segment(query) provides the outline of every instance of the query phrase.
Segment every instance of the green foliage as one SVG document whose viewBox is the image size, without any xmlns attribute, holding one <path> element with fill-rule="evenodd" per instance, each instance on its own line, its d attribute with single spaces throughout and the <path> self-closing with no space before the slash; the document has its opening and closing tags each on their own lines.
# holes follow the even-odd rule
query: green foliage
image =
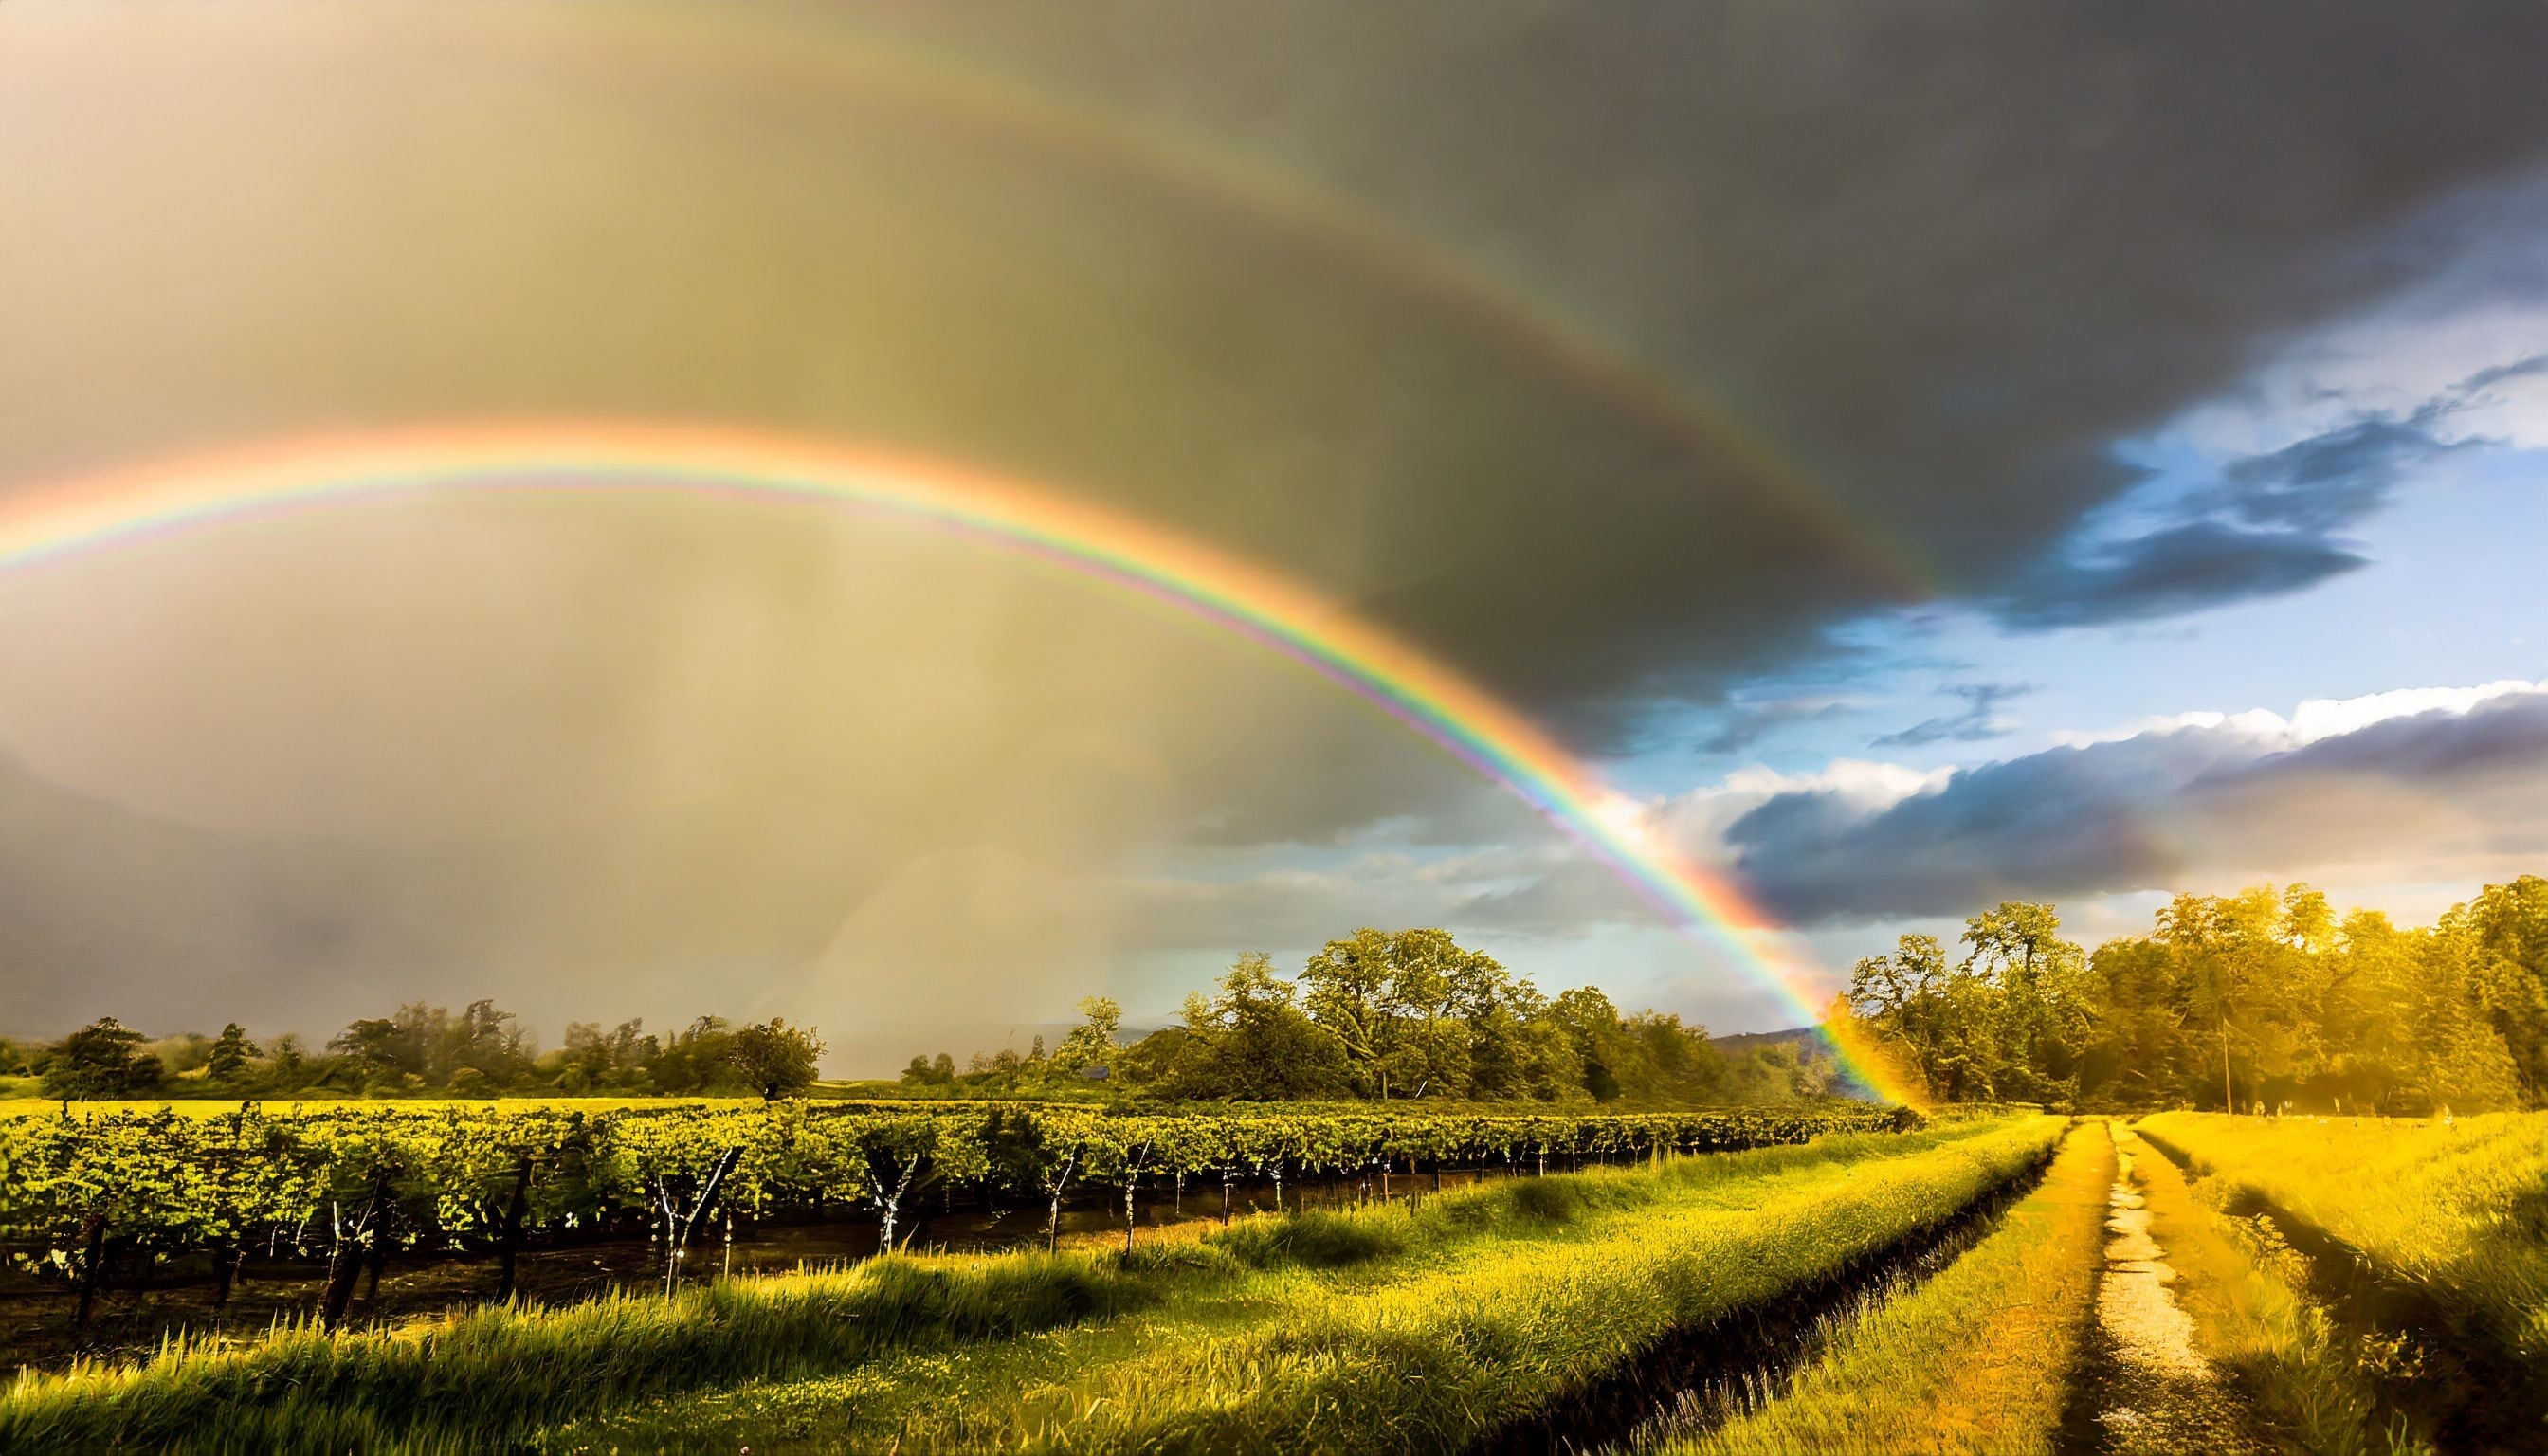
<svg viewBox="0 0 2548 1456">
<path fill-rule="evenodd" d="M 2548 1391 L 2548 1238 L 2541 1237 L 2548 1201 L 2548 1113 L 2506 1114 L 2425 1120 L 2258 1119 L 2176 1112 L 2141 1119 L 2138 1134 L 2189 1165 L 2217 1204 L 2267 1210 L 2291 1231 L 2307 1230 L 2342 1251 L 2338 1262 L 2367 1270 L 2382 1286 L 2413 1290 L 2447 1334 L 2498 1353 L 2519 1371 L 2532 1391 Z"/>
<path fill-rule="evenodd" d="M 116 1099 L 145 1096 L 159 1085 L 163 1068 L 156 1057 L 141 1049 L 145 1039 L 108 1016 L 69 1035 L 50 1052 L 41 1080 L 46 1096 L 63 1100 Z"/>
<path fill-rule="evenodd" d="M 1050 1059 L 1053 1070 L 1067 1074 L 1079 1074 L 1093 1067 L 1106 1067 L 1114 1054 L 1122 1018 L 1121 1005 L 1109 998 L 1091 996 L 1078 1003 L 1084 1024 L 1072 1030 Z"/>
<path fill-rule="evenodd" d="M 171 1253 L 261 1240 L 333 1255 L 345 1225 L 332 1215 L 384 1193 L 395 1214 L 387 1236 L 402 1245 L 483 1251 L 504 1238 L 612 1221 L 651 1227 L 669 1194 L 681 1205 L 730 1150 L 735 1155 L 720 1198 L 746 1219 L 865 1208 L 892 1224 L 917 1188 L 957 1184 L 1024 1197 L 1055 1197 L 1076 1179 L 1128 1190 L 1164 1176 L 1295 1176 L 1375 1169 L 1611 1160 L 1800 1142 L 1822 1133 L 1901 1125 L 1893 1111 L 1868 1107 L 1615 1116 L 1416 1115 L 1388 1112 L 1134 1115 L 1063 1105 L 779 1103 L 763 1106 L 621 1106 L 592 1113 L 554 1106 L 366 1103 L 275 1112 L 251 1104 L 224 1117 L 120 1112 L 0 1118 L 0 1241 L 40 1249 L 39 1262 L 60 1271 L 78 1256 L 96 1219 L 122 1244 Z M 517 1189 L 523 1202 L 519 1222 L 507 1223 Z"/>
<path fill-rule="evenodd" d="M 768 1100 L 799 1094 L 815 1082 L 825 1045 L 810 1028 L 790 1027 L 782 1018 L 739 1029 L 732 1037 L 727 1056 L 742 1080 Z"/>
<path fill-rule="evenodd" d="M 1879 1286 L 1831 1329 L 1828 1346 L 1784 1387 L 1699 1403 L 1694 1410 L 1722 1424 L 1666 1419 L 1633 1449 L 1651 1456 L 1785 1456 L 1801 1452 L 1887 1451 L 2036 1454 L 2059 1449 L 2064 1404 L 2083 1372 L 2084 1338 L 2096 1289 L 2115 1160 L 2106 1129 L 2091 1123 L 2073 1128 L 2043 1184 L 1999 1218 L 1994 1230 L 1929 1281 Z"/>
<path fill-rule="evenodd" d="M 1601 992 L 1588 986 L 1548 998 L 1530 981 L 1435 928 L 1386 932 L 1368 928 L 1327 944 L 1291 979 L 1263 953 L 1243 953 L 1207 992 L 1188 995 L 1179 1024 L 1119 1047 L 1121 1009 L 1105 997 L 1082 1001 L 1084 1021 L 1049 1058 L 1008 1052 L 980 1057 L 959 1077 L 949 1058 L 913 1057 L 899 1084 L 924 1097 L 955 1087 L 976 1095 L 1085 1095 L 1084 1070 L 1102 1063 L 1109 1093 L 1183 1101 L 1288 1102 L 1340 1100 L 1650 1105 L 1756 1105 L 1824 1095 L 1837 1080 L 1830 1057 L 1772 1045 L 1730 1058 L 1711 1044 L 1706 1029 L 1652 1010 L 1624 1018 Z"/>
<path fill-rule="evenodd" d="M 2010 902 L 1970 918 L 1957 961 L 1932 937 L 1906 934 L 1892 954 L 1859 961 L 1849 990 L 1850 1011 L 1870 1027 L 1942 1101 L 2002 1100 L 2114 1107 L 2303 1108 L 2406 1114 L 2535 1105 L 2548 1091 L 2548 880 L 2528 876 L 2487 889 L 2428 930 L 2401 931 L 2376 911 L 2357 911 L 2338 922 L 2323 896 L 2306 886 L 2257 887 L 2230 896 L 2178 895 L 2158 912 L 2150 935 L 2109 942 L 2089 957 L 2060 937 L 2052 906 Z"/>
<path fill-rule="evenodd" d="M 260 1054 L 257 1046 L 250 1041 L 237 1023 L 231 1022 L 225 1026 L 221 1035 L 214 1044 L 207 1062 L 207 1074 L 213 1081 L 226 1087 L 237 1085 L 249 1074 L 250 1059 Z"/>
</svg>

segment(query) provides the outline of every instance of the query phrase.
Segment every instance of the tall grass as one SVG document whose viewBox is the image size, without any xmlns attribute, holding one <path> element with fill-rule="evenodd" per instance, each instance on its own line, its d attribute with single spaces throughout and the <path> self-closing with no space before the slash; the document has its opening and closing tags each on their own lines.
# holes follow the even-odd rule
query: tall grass
<svg viewBox="0 0 2548 1456">
<path fill-rule="evenodd" d="M 2094 1123 L 2070 1133 L 2044 1183 L 2005 1213 L 1994 1232 L 1917 1288 L 1882 1290 L 1831 1332 L 1826 1350 L 1787 1388 L 1704 1434 L 1680 1434 L 1667 1425 L 1641 1442 L 1639 1449 L 1674 1456 L 1784 1456 L 1807 1451 L 1983 1453 L 2032 1456 L 2053 1450 L 2096 1291 L 2104 1221 L 2115 1166 L 2111 1138 Z"/>
<path fill-rule="evenodd" d="M 2143 1148 L 2134 1159 L 2134 1170 L 2151 1220 L 2150 1231 L 2179 1276 L 2172 1290 L 2193 1323 L 2196 1345 L 2232 1383 L 2264 1434 L 2282 1451 L 2320 1456 L 2421 1456 L 2432 1451 L 2429 1434 L 2413 1422 L 2383 1412 L 2375 1390 L 2382 1350 L 2340 1330 L 2326 1311 L 2308 1298 L 2302 1266 L 2266 1230 L 2200 1202 L 2174 1163 Z"/>
<path fill-rule="evenodd" d="M 1009 1335 L 1118 1313 L 1140 1303 L 1198 1252 L 1186 1245 L 1134 1261 L 1087 1255 L 1015 1255 L 973 1259 L 883 1258 L 848 1271 L 728 1282 L 667 1296 L 616 1295 L 551 1312 L 517 1307 L 481 1311 L 403 1330 L 329 1334 L 313 1324 L 287 1324 L 240 1348 L 181 1337 L 137 1368 L 87 1362 L 62 1375 L 22 1374 L 0 1400 L 0 1451 L 199 1448 L 247 1451 L 378 1449 L 413 1435 L 495 1433 L 566 1411 L 707 1382 L 759 1379 L 854 1364 L 888 1350 Z"/>
<path fill-rule="evenodd" d="M 1944 1221 L 2041 1160 L 2060 1133 L 2060 1120 L 2042 1118 L 1667 1162 L 1662 1167 L 1514 1182 L 1396 1215 L 1404 1253 L 1340 1269 L 1286 1263 L 1214 1298 L 1169 1303 L 1098 1330 L 1069 1331 L 935 1360 L 913 1356 L 845 1382 L 772 1386 L 663 1403 L 628 1417 L 549 1432 L 542 1449 L 610 1451 L 724 1440 L 761 1450 L 1452 1451 L 1548 1407 L 1637 1358 L 1668 1332 L 1740 1316 Z"/>
<path fill-rule="evenodd" d="M 2261 1119 L 2171 1112 L 2143 1119 L 2138 1130 L 2217 1185 L 2224 1202 L 2260 1204 L 2303 1230 L 2339 1241 L 2383 1275 L 2420 1289 L 2456 1337 L 2483 1341 L 2521 1364 L 2542 1387 L 2548 1387 L 2548 1113 L 2501 1114 L 2451 1120 Z"/>
</svg>

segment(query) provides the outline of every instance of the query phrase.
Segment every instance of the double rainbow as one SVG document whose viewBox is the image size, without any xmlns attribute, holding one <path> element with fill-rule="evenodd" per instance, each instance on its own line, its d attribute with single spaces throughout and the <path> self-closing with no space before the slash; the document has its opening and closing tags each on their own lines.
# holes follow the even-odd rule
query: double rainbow
<svg viewBox="0 0 2548 1456">
<path fill-rule="evenodd" d="M 304 440 L 159 465 L 0 497 L 0 570 L 13 570 L 160 536 L 266 516 L 425 493 L 589 490 L 659 492 L 848 507 L 907 518 L 1051 563 L 1177 608 L 1263 645 L 1355 694 L 1524 800 L 1693 940 L 1730 949 L 1737 968 L 1810 1023 L 1825 1013 L 1819 972 L 1783 954 L 1774 922 L 1725 879 L 1689 862 L 1647 831 L 1638 804 L 1616 792 L 1523 716 L 1454 671 L 1301 585 L 1184 537 L 1070 497 L 930 461 L 864 454 L 724 430 L 607 422 L 447 428 Z M 1831 1026 L 1842 1059 L 1882 1098 L 1910 1103 L 1915 1093 L 1852 1023 Z"/>
</svg>

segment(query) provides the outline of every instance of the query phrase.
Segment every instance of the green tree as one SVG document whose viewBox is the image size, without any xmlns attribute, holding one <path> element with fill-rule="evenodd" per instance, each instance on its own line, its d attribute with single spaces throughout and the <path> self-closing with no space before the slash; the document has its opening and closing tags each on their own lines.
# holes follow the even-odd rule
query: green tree
<svg viewBox="0 0 2548 1456">
<path fill-rule="evenodd" d="M 2091 1036 L 2092 1007 L 2087 984 L 2087 958 L 2081 947 L 2060 937 L 2058 915 L 2051 904 L 2008 901 L 1970 918 L 1960 940 L 1968 949 L 1962 971 L 1982 983 L 1963 992 L 1993 1003 L 1991 1013 L 1997 1022 L 1988 1079 L 1999 1096 L 2043 1102 L 2064 1101 L 2076 1094 L 2078 1063 Z"/>
<path fill-rule="evenodd" d="M 231 1022 L 225 1025 L 219 1038 L 215 1041 L 207 1067 L 208 1076 L 217 1083 L 234 1087 L 248 1077 L 251 1059 L 259 1054 L 259 1049 L 247 1037 L 237 1023 Z"/>
<path fill-rule="evenodd" d="M 41 1083 L 46 1097 L 67 1101 L 139 1097 L 157 1089 L 162 1071 L 157 1059 L 140 1049 L 145 1039 L 109 1016 L 71 1033 L 51 1049 Z"/>
<path fill-rule="evenodd" d="M 1388 935 L 1366 927 L 1348 938 L 1331 941 L 1310 958 L 1300 978 L 1304 1009 L 1315 1025 L 1337 1045 L 1347 1060 L 1384 1101 L 1388 1096 L 1390 1071 L 1400 1062 L 1401 1020 L 1391 1000 L 1395 973 Z"/>
<path fill-rule="evenodd" d="M 742 1081 L 771 1101 L 799 1094 L 814 1084 L 819 1074 L 819 1059 L 827 1047 L 812 1027 L 791 1027 L 783 1018 L 774 1018 L 768 1022 L 747 1026 L 732 1034 L 726 1055 Z"/>
<path fill-rule="evenodd" d="M 1076 1075 L 1091 1067 L 1107 1064 L 1115 1054 L 1122 1018 L 1121 1006 L 1109 997 L 1089 996 L 1077 1003 L 1083 1022 L 1072 1030 L 1052 1055 L 1051 1064 L 1056 1071 Z"/>
<path fill-rule="evenodd" d="M 1333 1097 L 1343 1090 L 1349 1075 L 1342 1049 L 1295 1005 L 1296 988 L 1277 974 L 1265 953 L 1246 953 L 1218 980 L 1218 996 L 1191 995 L 1184 1007 L 1185 1043 L 1166 1083 L 1173 1095 L 1256 1101 Z"/>
<path fill-rule="evenodd" d="M 657 1091 L 672 1094 L 701 1093 L 732 1085 L 738 1075 L 730 1054 L 735 1033 L 728 1022 L 718 1017 L 705 1015 L 695 1018 L 687 1028 L 667 1038 L 654 1057 L 653 1080 Z"/>
<path fill-rule="evenodd" d="M 2525 1100 L 2533 1106 L 2548 1101 L 2548 878 L 2525 874 L 2508 883 L 2486 886 L 2472 902 L 2450 912 L 2469 938 L 2474 983 L 2480 1006 L 2505 1045 Z"/>
</svg>

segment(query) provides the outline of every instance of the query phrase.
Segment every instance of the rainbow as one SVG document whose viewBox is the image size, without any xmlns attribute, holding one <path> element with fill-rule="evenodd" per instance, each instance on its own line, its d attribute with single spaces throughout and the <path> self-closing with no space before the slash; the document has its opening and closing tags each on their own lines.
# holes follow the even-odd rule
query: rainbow
<svg viewBox="0 0 2548 1456">
<path fill-rule="evenodd" d="M 575 53 L 589 62 L 604 46 L 675 75 L 806 88 L 894 107 L 937 124 L 970 129 L 1091 170 L 1136 178 L 1165 195 L 1196 201 L 1311 248 L 1359 275 L 1464 324 L 1518 360 L 1527 360 L 1694 466 L 1732 469 L 1796 521 L 1846 551 L 1879 591 L 1897 601 L 1918 603 L 1948 593 L 1948 574 L 1908 533 L 1853 506 L 1802 469 L 1765 434 L 1671 371 L 1637 354 L 1511 278 L 1314 178 L 1129 109 L 1070 95 L 1008 69 L 969 59 L 952 47 L 894 37 L 828 16 L 821 25 L 778 22 L 751 7 L 678 8 L 623 6 L 577 13 L 599 18 L 596 30 L 577 32 Z M 513 24 L 545 28 L 552 18 L 468 9 L 453 37 L 465 37 L 495 14 Z M 498 44 L 521 45 L 530 37 L 510 34 Z"/>
<path fill-rule="evenodd" d="M 1522 799 L 1639 894 L 1684 936 L 1732 950 L 1738 968 L 1808 1022 L 1823 1017 L 1827 991 L 1817 968 L 1788 956 L 1776 942 L 1779 926 L 1725 879 L 1684 859 L 1646 830 L 1640 804 L 1614 791 L 1532 722 L 1453 670 L 1300 584 L 1153 525 L 1063 495 L 931 461 L 863 453 L 722 429 L 608 423 L 560 423 L 454 427 L 305 439 L 13 492 L 0 500 L 0 571 L 20 570 L 153 538 L 295 512 L 438 492 L 581 491 L 663 492 L 851 508 L 909 519 L 1057 565 L 1235 632 L 1345 688 Z M 1832 1032 L 1850 1068 L 1887 1101 L 1915 1102 L 1914 1089 L 1853 1024 L 1835 1023 Z"/>
</svg>

